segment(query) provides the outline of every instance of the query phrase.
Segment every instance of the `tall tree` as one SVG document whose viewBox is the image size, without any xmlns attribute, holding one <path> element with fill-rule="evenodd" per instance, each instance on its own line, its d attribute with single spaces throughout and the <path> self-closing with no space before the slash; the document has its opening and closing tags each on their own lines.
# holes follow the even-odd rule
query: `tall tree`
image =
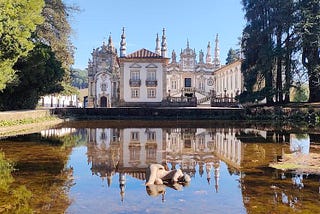
<svg viewBox="0 0 320 214">
<path fill-rule="evenodd" d="M 230 48 L 228 52 L 226 60 L 226 64 L 229 64 L 236 61 L 240 58 L 238 52 L 235 50 L 231 48 Z"/>
<path fill-rule="evenodd" d="M 293 58 L 295 37 L 293 28 L 294 24 L 294 7 L 293 0 L 265 0 L 261 1 L 249 0 L 242 1 L 244 7 L 247 24 L 243 32 L 242 46 L 244 47 L 244 60 L 242 66 L 242 70 L 245 79 L 246 95 L 258 100 L 265 99 L 269 103 L 277 102 L 281 103 L 284 101 L 289 102 L 289 90 L 291 86 L 292 78 L 292 72 L 294 62 Z"/>
<path fill-rule="evenodd" d="M 14 67 L 17 72 L 17 78 L 18 84 L 9 84 L 4 91 L 0 93 L 0 110 L 27 109 L 31 109 L 35 108 L 41 96 L 51 93 L 59 92 L 63 89 L 61 83 L 65 72 L 60 62 L 56 59 L 55 55 L 49 46 L 41 43 L 37 43 L 33 50 L 25 57 L 20 57 Z"/>
<path fill-rule="evenodd" d="M 274 94 L 273 87 L 273 74 L 272 76 L 274 65 L 272 48 L 273 46 L 272 28 L 270 26 L 270 16 L 271 10 L 270 5 L 270 1 L 266 0 L 257 1 L 253 0 L 243 0 L 242 2 L 245 12 L 245 17 L 247 20 L 247 24 L 243 32 L 243 39 L 242 46 L 244 50 L 244 61 L 242 65 L 242 70 L 244 75 L 246 92 L 253 100 L 261 100 L 266 98 L 267 103 L 272 103 Z"/>
<path fill-rule="evenodd" d="M 273 30 L 275 47 L 273 47 L 274 51 L 275 69 L 275 92 L 276 90 L 275 98 L 276 102 L 282 103 L 283 101 L 289 102 L 289 90 L 291 86 L 292 77 L 292 73 L 291 69 L 293 68 L 292 64 L 294 63 L 292 56 L 292 54 L 295 49 L 292 43 L 296 38 L 293 32 L 294 22 L 294 4 L 293 0 L 271 0 L 270 3 L 271 10 L 270 17 L 270 25 Z M 285 76 L 285 78 L 282 77 Z"/>
<path fill-rule="evenodd" d="M 12 68 L 14 64 L 20 56 L 25 56 L 33 47 L 33 43 L 30 39 L 31 35 L 35 30 L 37 25 L 42 23 L 43 21 L 41 14 L 42 9 L 44 4 L 43 0 L 0 0 L 0 70 L 0 92 L 5 88 L 7 83 L 13 81 L 15 72 Z"/>
<path fill-rule="evenodd" d="M 320 59 L 319 55 L 320 41 L 320 4 L 319 0 L 299 0 L 297 3 L 297 14 L 299 18 L 297 25 L 297 33 L 301 40 L 302 58 L 302 62 L 308 72 L 309 86 L 309 102 L 320 102 Z"/>
<path fill-rule="evenodd" d="M 71 71 L 72 86 L 73 86 L 80 89 L 87 88 L 88 88 L 88 74 L 87 70 L 76 69 L 72 68 Z"/>
<path fill-rule="evenodd" d="M 71 11 L 77 10 L 76 6 L 68 6 L 61 0 L 44 0 L 45 4 L 43 9 L 42 14 L 44 18 L 44 23 L 37 26 L 36 33 L 37 37 L 39 41 L 50 46 L 55 53 L 57 58 L 62 64 L 63 68 L 67 70 L 69 69 L 71 64 L 73 64 L 73 56 L 74 48 L 70 40 L 72 30 L 68 20 Z"/>
<path fill-rule="evenodd" d="M 77 6 L 71 5 L 67 5 L 61 0 L 45 0 L 45 5 L 42 14 L 45 20 L 43 24 L 37 26 L 36 33 L 38 41 L 39 41 L 50 46 L 55 54 L 57 59 L 62 63 L 62 66 L 65 71 L 65 75 L 62 84 L 64 89 L 62 94 L 72 94 L 77 93 L 77 89 L 71 86 L 71 74 L 70 70 L 73 63 L 74 46 L 72 44 L 70 39 L 72 32 L 69 22 L 72 12 L 80 11 Z"/>
</svg>

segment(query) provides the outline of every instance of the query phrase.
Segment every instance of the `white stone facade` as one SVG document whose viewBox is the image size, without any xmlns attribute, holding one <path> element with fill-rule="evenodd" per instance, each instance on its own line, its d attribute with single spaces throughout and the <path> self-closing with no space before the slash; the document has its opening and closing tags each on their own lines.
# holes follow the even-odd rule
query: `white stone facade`
<svg viewBox="0 0 320 214">
<path fill-rule="evenodd" d="M 112 43 L 111 35 L 109 41 L 107 45 L 103 44 L 100 48 L 94 49 L 92 53 L 92 59 L 89 60 L 88 73 L 89 88 L 88 99 L 88 107 L 112 107 L 117 105 L 118 98 L 119 78 L 119 66 L 118 61 L 117 52 Z"/>
<path fill-rule="evenodd" d="M 241 72 L 241 60 L 238 60 L 234 62 L 223 67 L 219 69 L 214 72 L 214 88 L 216 97 L 226 97 L 233 98 L 237 95 L 241 93 L 243 90 L 243 76 Z"/>
<path fill-rule="evenodd" d="M 166 96 L 165 88 L 166 82 L 166 66 L 168 59 L 154 53 L 145 49 L 140 50 L 120 59 L 120 80 L 121 84 L 120 95 L 120 105 L 127 106 L 135 106 L 141 104 L 146 104 L 151 103 L 160 105 L 162 101 Z"/>
<path fill-rule="evenodd" d="M 124 129 L 120 131 L 120 137 L 123 147 L 122 155 L 122 161 L 121 165 L 126 168 L 131 167 L 146 168 L 149 164 L 154 163 L 160 163 L 167 158 L 165 158 L 165 153 L 157 152 L 165 149 L 165 145 L 164 136 L 163 130 L 159 128 L 130 128 L 128 129 Z"/>
<path fill-rule="evenodd" d="M 89 81 L 89 86 L 88 107 L 106 107 L 129 106 L 158 106 L 163 105 L 163 100 L 186 100 L 181 98 L 196 97 L 197 104 L 209 104 L 212 96 L 228 96 L 233 98 L 243 90 L 243 80 L 241 72 L 241 60 L 237 61 L 228 65 L 222 66 L 220 60 L 219 40 L 217 35 L 215 42 L 214 54 L 212 58 L 210 41 L 207 46 L 206 56 L 201 49 L 197 60 L 195 49 L 191 49 L 187 40 L 187 47 L 181 51 L 179 62 L 177 58 L 175 51 L 172 52 L 171 61 L 167 56 L 167 47 L 165 29 L 163 29 L 162 39 L 161 44 L 157 34 L 155 52 L 150 51 L 145 49 L 141 49 L 130 54 L 126 55 L 126 36 L 123 28 L 120 45 L 120 56 L 117 55 L 117 51 L 112 43 L 111 36 L 107 45 L 103 44 L 100 48 L 94 49 L 92 53 L 92 60 L 89 61 L 88 71 Z"/>
<path fill-rule="evenodd" d="M 202 99 L 204 102 L 209 100 L 211 92 L 214 88 L 214 84 L 213 71 L 221 66 L 220 65 L 214 66 L 211 60 L 210 53 L 210 45 L 208 45 L 208 50 L 206 63 L 203 59 L 203 53 L 204 52 L 200 51 L 199 56 L 199 60 L 197 63 L 195 51 L 189 47 L 189 42 L 187 42 L 187 46 L 180 54 L 180 60 L 178 63 L 176 60 L 176 55 L 174 51 L 172 53 L 171 62 L 168 66 L 167 73 L 167 93 L 174 97 L 186 96 L 189 97 L 197 97 L 198 103 Z"/>
</svg>

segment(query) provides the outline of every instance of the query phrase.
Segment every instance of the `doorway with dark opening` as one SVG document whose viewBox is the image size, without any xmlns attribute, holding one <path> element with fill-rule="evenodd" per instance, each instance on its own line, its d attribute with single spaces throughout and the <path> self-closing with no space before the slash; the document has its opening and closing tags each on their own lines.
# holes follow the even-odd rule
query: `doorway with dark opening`
<svg viewBox="0 0 320 214">
<path fill-rule="evenodd" d="M 107 99 L 104 95 L 102 98 L 101 96 L 100 103 L 100 107 L 107 107 Z"/>
</svg>

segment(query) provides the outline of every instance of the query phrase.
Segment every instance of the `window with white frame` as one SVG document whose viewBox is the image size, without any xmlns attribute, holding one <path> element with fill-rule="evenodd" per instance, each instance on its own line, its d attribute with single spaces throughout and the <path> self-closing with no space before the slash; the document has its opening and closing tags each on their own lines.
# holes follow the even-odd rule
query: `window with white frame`
<svg viewBox="0 0 320 214">
<path fill-rule="evenodd" d="M 147 94 L 148 98 L 156 98 L 156 89 L 154 88 L 148 88 L 147 90 Z"/>
<path fill-rule="evenodd" d="M 147 134 L 147 140 L 150 141 L 155 141 L 156 139 L 156 132 L 152 131 L 149 131 Z"/>
<path fill-rule="evenodd" d="M 139 88 L 132 88 L 131 91 L 131 98 L 139 98 L 140 94 L 140 92 Z"/>
<path fill-rule="evenodd" d="M 204 82 L 201 78 L 198 83 L 198 89 L 200 90 L 204 90 Z"/>
<path fill-rule="evenodd" d="M 133 71 L 131 71 L 130 74 L 130 79 L 133 80 L 140 80 L 140 72 L 135 70 Z"/>
<path fill-rule="evenodd" d="M 130 136 L 130 140 L 133 141 L 139 141 L 139 132 L 131 132 Z"/>
<path fill-rule="evenodd" d="M 152 70 L 153 71 L 148 71 L 147 74 L 147 80 L 150 81 L 155 81 L 156 79 L 156 71 Z"/>
<path fill-rule="evenodd" d="M 171 83 L 171 89 L 177 89 L 177 81 L 176 80 L 172 80 Z"/>
</svg>

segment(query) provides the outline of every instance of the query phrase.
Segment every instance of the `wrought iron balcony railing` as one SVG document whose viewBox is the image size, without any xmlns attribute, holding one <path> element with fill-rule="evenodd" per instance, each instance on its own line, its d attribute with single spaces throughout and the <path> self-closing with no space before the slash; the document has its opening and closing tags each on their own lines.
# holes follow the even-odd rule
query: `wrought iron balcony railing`
<svg viewBox="0 0 320 214">
<path fill-rule="evenodd" d="M 146 84 L 147 87 L 156 87 L 157 85 L 157 80 L 146 80 L 145 84 Z"/>
<path fill-rule="evenodd" d="M 138 80 L 134 79 L 130 79 L 129 81 L 129 85 L 132 87 L 140 87 L 141 85 L 141 80 L 140 79 Z"/>
</svg>

